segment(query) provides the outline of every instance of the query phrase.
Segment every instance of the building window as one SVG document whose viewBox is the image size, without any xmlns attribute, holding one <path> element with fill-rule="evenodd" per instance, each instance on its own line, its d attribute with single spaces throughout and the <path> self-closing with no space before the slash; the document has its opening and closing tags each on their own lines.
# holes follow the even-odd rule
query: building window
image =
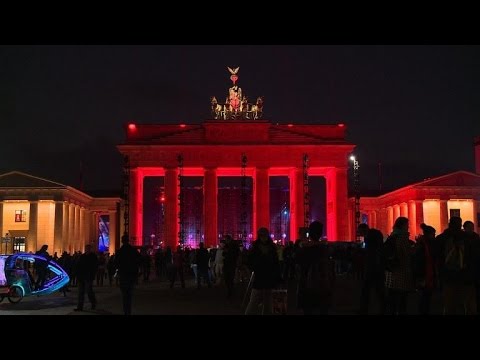
<svg viewBox="0 0 480 360">
<path fill-rule="evenodd" d="M 22 210 L 15 210 L 15 222 L 26 222 L 26 211 Z"/>
<path fill-rule="evenodd" d="M 460 209 L 450 209 L 450 218 L 456 216 L 456 217 L 460 217 Z"/>
<path fill-rule="evenodd" d="M 25 252 L 25 237 L 14 237 L 13 242 L 14 249 L 14 253 L 19 252 Z"/>
</svg>

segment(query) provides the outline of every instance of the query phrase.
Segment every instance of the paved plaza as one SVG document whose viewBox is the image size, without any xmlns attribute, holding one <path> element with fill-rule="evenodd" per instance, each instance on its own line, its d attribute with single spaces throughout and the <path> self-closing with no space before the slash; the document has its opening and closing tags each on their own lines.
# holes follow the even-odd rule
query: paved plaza
<svg viewBox="0 0 480 360">
<path fill-rule="evenodd" d="M 132 314 L 137 315 L 242 315 L 245 309 L 242 305 L 246 287 L 246 283 L 236 283 L 236 293 L 232 300 L 227 300 L 225 286 L 216 284 L 211 289 L 204 286 L 198 291 L 192 278 L 187 280 L 185 289 L 180 288 L 178 282 L 174 288 L 170 290 L 168 282 L 154 279 L 146 283 L 140 281 L 134 292 L 133 307 Z M 94 287 L 98 304 L 96 310 L 91 311 L 87 296 L 85 300 L 85 312 L 74 312 L 77 302 L 77 288 L 72 287 L 65 297 L 60 293 L 37 297 L 33 296 L 24 298 L 19 304 L 10 304 L 6 298 L 0 305 L 0 315 L 72 315 L 76 316 L 89 315 L 122 315 L 122 308 L 120 291 L 119 287 L 106 285 L 102 287 Z M 358 307 L 361 286 L 361 282 L 348 276 L 338 276 L 336 283 L 334 304 L 329 313 L 333 315 L 355 315 Z M 295 297 L 296 283 L 290 282 L 288 292 L 288 315 L 300 315 L 301 313 L 295 306 Z M 416 314 L 417 294 L 413 293 L 409 298 L 409 314 Z M 439 294 L 435 295 L 431 311 L 435 314 L 440 314 L 441 310 Z M 376 313 L 376 304 L 372 304 L 370 313 Z"/>
</svg>

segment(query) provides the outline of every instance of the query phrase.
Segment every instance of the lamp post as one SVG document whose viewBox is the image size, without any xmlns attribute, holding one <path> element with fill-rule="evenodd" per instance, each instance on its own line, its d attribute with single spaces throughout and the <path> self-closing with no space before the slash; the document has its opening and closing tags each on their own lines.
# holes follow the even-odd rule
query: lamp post
<svg viewBox="0 0 480 360">
<path fill-rule="evenodd" d="M 360 223 L 360 193 L 359 184 L 360 186 L 359 179 L 359 163 L 357 159 L 354 155 L 350 155 L 350 159 L 353 163 L 353 188 L 355 200 L 355 228 L 356 240 L 358 241 L 360 240 L 360 236 L 358 232 L 358 227 Z"/>
</svg>

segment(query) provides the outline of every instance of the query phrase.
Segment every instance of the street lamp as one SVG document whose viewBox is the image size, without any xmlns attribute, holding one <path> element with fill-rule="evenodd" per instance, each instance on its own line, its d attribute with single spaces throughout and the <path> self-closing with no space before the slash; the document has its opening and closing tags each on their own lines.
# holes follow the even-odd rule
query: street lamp
<svg viewBox="0 0 480 360">
<path fill-rule="evenodd" d="M 355 228 L 356 240 L 358 241 L 360 240 L 360 236 L 358 232 L 358 227 L 360 223 L 360 191 L 359 184 L 360 186 L 359 179 L 359 163 L 357 159 L 354 155 L 351 155 L 349 160 L 353 162 L 353 188 L 355 199 Z"/>
</svg>

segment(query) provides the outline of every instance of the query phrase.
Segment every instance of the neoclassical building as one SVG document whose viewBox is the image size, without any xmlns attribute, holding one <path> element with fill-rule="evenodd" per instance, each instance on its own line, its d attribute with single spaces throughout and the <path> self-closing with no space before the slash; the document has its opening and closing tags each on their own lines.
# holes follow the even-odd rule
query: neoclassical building
<svg viewBox="0 0 480 360">
<path fill-rule="evenodd" d="M 398 217 L 403 216 L 408 218 L 410 223 L 410 233 L 412 239 L 421 234 L 420 224 L 425 223 L 434 227 L 438 234 L 447 228 L 450 216 L 460 216 L 463 221 L 472 221 L 475 225 L 475 231 L 479 231 L 480 219 L 480 175 L 465 171 L 459 171 L 445 175 L 425 180 L 396 190 L 377 197 L 360 197 L 360 208 L 361 218 L 372 227 L 379 229 L 385 236 L 391 233 L 394 222 Z M 351 239 L 355 239 L 354 199 L 350 199 L 349 219 Z"/>
<path fill-rule="evenodd" d="M 0 175 L 0 231 L 2 235 L 1 253 L 11 253 L 15 251 L 35 252 L 44 244 L 49 246 L 48 252 L 52 255 L 56 252 L 59 256 L 63 252 L 83 251 L 86 243 L 94 243 L 99 250 L 108 250 L 112 254 L 119 245 L 121 201 L 121 197 L 93 197 L 72 187 L 16 171 Z"/>
</svg>

